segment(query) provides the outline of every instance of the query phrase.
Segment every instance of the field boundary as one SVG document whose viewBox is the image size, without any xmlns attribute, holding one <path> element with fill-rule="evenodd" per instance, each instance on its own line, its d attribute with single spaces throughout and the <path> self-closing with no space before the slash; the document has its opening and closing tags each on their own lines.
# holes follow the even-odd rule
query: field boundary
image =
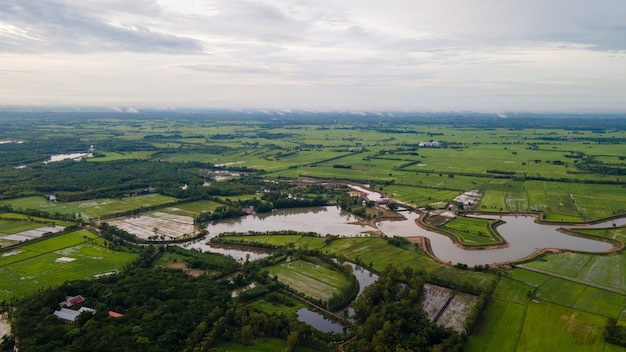
<svg viewBox="0 0 626 352">
<path fill-rule="evenodd" d="M 622 295 L 626 295 L 626 290 L 620 290 L 616 288 L 600 284 L 585 280 L 554 273 L 546 270 L 535 268 L 522 264 L 516 264 L 515 267 L 534 272 L 565 280 L 596 288 L 607 291 Z"/>
</svg>

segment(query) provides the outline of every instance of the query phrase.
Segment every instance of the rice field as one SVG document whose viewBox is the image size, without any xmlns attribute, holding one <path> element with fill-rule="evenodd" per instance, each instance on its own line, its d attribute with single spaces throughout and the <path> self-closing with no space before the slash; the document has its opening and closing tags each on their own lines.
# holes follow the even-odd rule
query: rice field
<svg viewBox="0 0 626 352">
<path fill-rule="evenodd" d="M 339 294 L 344 287 L 347 287 L 348 281 L 342 274 L 324 266 L 315 264 L 301 260 L 297 260 L 263 268 L 272 276 L 276 276 L 278 280 L 286 284 L 295 290 L 311 297 L 322 300 L 328 300 L 335 294 Z"/>
<path fill-rule="evenodd" d="M 136 216 L 130 216 L 105 220 L 108 224 L 115 226 L 127 232 L 135 235 L 141 240 L 153 239 L 168 240 L 180 238 L 186 236 L 193 236 L 197 231 L 192 217 L 159 212 L 149 212 Z"/>
<path fill-rule="evenodd" d="M 9 205 L 14 209 L 35 209 L 45 211 L 51 213 L 72 214 L 80 214 L 84 218 L 97 218 L 142 208 L 152 207 L 177 202 L 178 199 L 171 197 L 158 194 L 149 194 L 145 195 L 126 197 L 119 199 L 107 198 L 73 202 L 61 202 L 51 201 L 47 198 L 34 196 L 4 200 L 0 201 L 0 205 L 3 204 Z"/>
<path fill-rule="evenodd" d="M 6 251 L 0 253 L 0 300 L 8 300 L 12 297 L 20 297 L 34 292 L 39 289 L 59 285 L 69 280 L 93 278 L 95 275 L 109 273 L 122 267 L 137 258 L 137 254 L 133 253 L 113 251 L 104 246 L 101 238 L 86 230 L 79 230 Z"/>
</svg>

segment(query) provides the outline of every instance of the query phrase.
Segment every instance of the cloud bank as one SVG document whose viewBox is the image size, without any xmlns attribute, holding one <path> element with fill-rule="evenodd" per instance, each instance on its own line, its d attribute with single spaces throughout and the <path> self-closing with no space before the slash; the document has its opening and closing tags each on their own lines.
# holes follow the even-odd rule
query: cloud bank
<svg viewBox="0 0 626 352">
<path fill-rule="evenodd" d="M 0 104 L 147 105 L 327 109 L 385 109 L 502 111 L 507 110 L 626 111 L 626 2 L 619 0 L 582 1 L 578 0 L 527 1 L 521 2 L 494 0 L 460 1 L 389 0 L 384 2 L 368 0 L 311 1 L 275 0 L 256 1 L 196 0 L 94 0 L 90 1 L 50 0 L 29 1 L 5 0 L 0 5 L 0 79 L 9 83 L 0 89 Z"/>
</svg>

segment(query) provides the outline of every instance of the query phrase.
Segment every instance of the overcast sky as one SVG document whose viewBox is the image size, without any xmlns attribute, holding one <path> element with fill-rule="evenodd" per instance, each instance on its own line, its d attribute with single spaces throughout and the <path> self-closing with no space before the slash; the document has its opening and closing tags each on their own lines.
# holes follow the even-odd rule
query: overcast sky
<svg viewBox="0 0 626 352">
<path fill-rule="evenodd" d="M 626 112 L 626 0 L 613 0 L 311 0 L 0 0 L 0 105 L 92 105 L 139 108 L 143 106 L 305 109 L 324 110 L 404 110 L 437 111 L 470 110 L 488 112 L 521 111 Z"/>
</svg>

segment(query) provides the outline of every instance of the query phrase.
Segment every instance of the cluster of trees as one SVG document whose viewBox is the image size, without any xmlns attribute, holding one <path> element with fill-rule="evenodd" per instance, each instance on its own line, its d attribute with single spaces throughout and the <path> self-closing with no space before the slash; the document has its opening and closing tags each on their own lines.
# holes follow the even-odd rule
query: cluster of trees
<svg viewBox="0 0 626 352">
<path fill-rule="evenodd" d="M 75 281 L 67 283 L 58 288 L 39 292 L 20 301 L 15 312 L 15 334 L 19 337 L 18 348 L 24 351 L 178 351 L 185 349 L 185 341 L 195 328 L 196 324 L 206 317 L 207 313 L 230 302 L 230 294 L 221 283 L 207 278 L 194 278 L 179 271 L 159 268 L 143 268 L 135 267 L 120 274 L 92 281 Z M 84 305 L 96 309 L 96 314 L 82 313 L 74 324 L 64 323 L 52 314 L 64 296 L 82 294 L 86 299 Z M 125 315 L 120 318 L 108 317 L 109 309 Z M 10 350 L 11 344 L 7 341 L 2 346 L 2 350 Z"/>
<path fill-rule="evenodd" d="M 609 318 L 607 324 L 605 328 L 605 333 L 604 335 L 607 342 L 621 346 L 626 347 L 626 326 L 617 325 L 617 320 L 613 318 Z"/>
<path fill-rule="evenodd" d="M 207 252 L 200 252 L 196 250 L 187 250 L 177 246 L 167 246 L 164 252 L 174 254 L 190 268 L 206 270 L 211 270 L 225 273 L 229 273 L 237 270 L 240 266 L 235 259 L 229 256 L 226 256 L 219 254 Z"/>
<path fill-rule="evenodd" d="M 596 160 L 593 156 L 589 156 L 579 160 L 574 164 L 576 168 L 582 171 L 592 173 L 603 175 L 615 175 L 619 176 L 626 175 L 626 167 L 618 165 L 609 165 L 599 160 Z"/>
<path fill-rule="evenodd" d="M 356 340 L 346 346 L 348 351 L 462 351 L 465 337 L 450 329 L 430 321 L 421 308 L 420 301 L 421 294 L 425 279 L 424 275 L 418 272 L 408 271 L 404 273 L 398 271 L 392 267 L 388 267 L 374 284 L 368 286 L 354 304 L 356 316 L 357 335 Z"/>
</svg>

